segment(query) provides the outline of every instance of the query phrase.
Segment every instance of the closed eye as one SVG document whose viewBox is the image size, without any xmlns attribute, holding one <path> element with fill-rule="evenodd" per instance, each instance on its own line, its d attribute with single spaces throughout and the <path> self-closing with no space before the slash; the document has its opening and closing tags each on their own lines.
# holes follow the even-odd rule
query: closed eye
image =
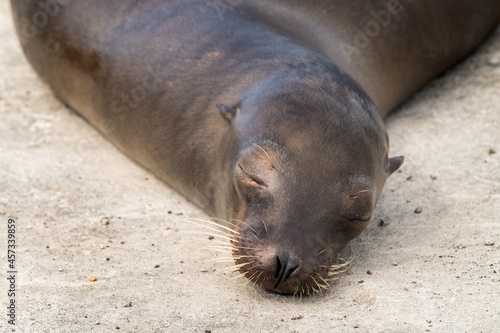
<svg viewBox="0 0 500 333">
<path fill-rule="evenodd" d="M 251 180 L 250 185 L 257 186 L 263 186 L 267 187 L 267 186 L 262 180 L 257 177 L 253 175 L 251 175 L 243 169 L 243 168 L 239 163 L 237 166 L 242 173 L 248 178 Z"/>
</svg>

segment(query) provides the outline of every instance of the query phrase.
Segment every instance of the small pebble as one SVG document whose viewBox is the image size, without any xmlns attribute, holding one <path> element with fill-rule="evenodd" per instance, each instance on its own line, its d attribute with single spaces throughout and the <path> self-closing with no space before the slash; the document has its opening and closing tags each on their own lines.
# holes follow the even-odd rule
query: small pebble
<svg viewBox="0 0 500 333">
<path fill-rule="evenodd" d="M 491 155 L 496 154 L 496 151 L 492 148 L 491 147 L 488 151 L 488 154 Z"/>
<path fill-rule="evenodd" d="M 493 66 L 495 67 L 500 65 L 500 57 L 498 56 L 491 56 L 488 60 L 488 65 Z"/>
<path fill-rule="evenodd" d="M 484 243 L 486 246 L 493 246 L 495 244 L 494 241 L 489 240 Z"/>
<path fill-rule="evenodd" d="M 372 275 L 372 273 L 369 269 L 367 272 L 368 275 Z"/>
<path fill-rule="evenodd" d="M 388 226 L 391 222 L 392 221 L 388 218 L 384 218 L 386 219 L 381 219 L 379 223 L 379 225 L 383 227 Z"/>
<path fill-rule="evenodd" d="M 98 279 L 94 276 L 90 276 L 89 279 L 90 282 L 93 282 L 97 280 Z"/>
<path fill-rule="evenodd" d="M 418 206 L 420 207 L 417 207 L 414 211 L 414 213 L 419 214 L 422 212 L 422 207 Z"/>
</svg>

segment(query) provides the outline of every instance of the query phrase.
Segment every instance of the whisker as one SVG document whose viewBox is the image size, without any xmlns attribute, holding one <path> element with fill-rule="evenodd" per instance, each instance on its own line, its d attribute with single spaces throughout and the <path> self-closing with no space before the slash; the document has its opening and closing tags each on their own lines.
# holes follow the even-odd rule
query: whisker
<svg viewBox="0 0 500 333">
<path fill-rule="evenodd" d="M 253 226 L 252 226 L 246 222 L 236 219 L 231 219 L 231 221 L 236 221 L 246 226 L 251 229 L 254 233 L 258 233 L 257 232 Z M 240 229 L 242 230 L 241 227 Z"/>
<path fill-rule="evenodd" d="M 248 252 L 254 252 L 252 251 L 256 249 L 255 248 L 243 247 L 233 247 L 231 248 L 233 255 L 243 252 L 246 252 L 244 251 L 239 251 L 242 250 L 248 250 Z M 254 257 L 256 257 L 255 255 Z"/>
<path fill-rule="evenodd" d="M 320 293 L 322 288 L 320 284 L 315 280 L 313 276 L 310 276 L 310 277 L 314 282 L 319 289 L 320 290 L 316 290 L 313 286 L 313 289 L 315 292 L 316 293 L 320 294 L 318 293 Z"/>
<path fill-rule="evenodd" d="M 237 219 L 229 219 L 231 220 L 227 221 L 229 224 L 234 226 L 242 230 L 243 229 L 232 221 L 234 221 L 240 223 L 240 224 L 248 226 L 248 223 L 244 221 Z"/>
<path fill-rule="evenodd" d="M 326 251 L 328 250 L 326 249 L 324 249 L 317 254 L 318 256 L 325 252 Z"/>
<path fill-rule="evenodd" d="M 350 247 L 350 251 L 349 256 L 347 259 L 340 258 L 336 259 L 341 262 L 338 264 L 331 265 L 330 270 L 328 274 L 329 280 L 335 280 L 339 278 L 344 273 L 348 271 L 354 258 L 352 247 Z"/>
<path fill-rule="evenodd" d="M 261 271 L 261 273 L 257 276 L 256 276 L 253 286 L 254 287 L 256 286 L 259 279 L 264 272 L 265 271 Z"/>
<path fill-rule="evenodd" d="M 245 258 L 258 258 L 258 256 L 254 255 L 239 255 L 241 256 L 236 256 L 235 255 L 234 260 L 237 260 Z"/>
<path fill-rule="evenodd" d="M 186 220 L 187 223 L 190 223 L 194 225 L 199 226 L 205 229 L 211 230 L 214 233 L 207 233 L 192 231 L 190 232 L 197 234 L 201 234 L 215 237 L 228 240 L 231 241 L 241 240 L 245 240 L 250 241 L 250 239 L 246 237 L 242 236 L 236 231 L 229 229 L 230 231 L 234 233 L 233 238 L 227 236 L 227 234 L 224 230 L 220 230 L 211 226 L 200 224 L 196 222 Z M 221 227 L 219 224 L 215 223 L 212 224 Z"/>
<path fill-rule="evenodd" d="M 212 245 L 206 247 L 209 249 L 222 249 L 233 250 L 233 247 L 230 245 L 225 244 L 223 245 Z"/>
<path fill-rule="evenodd" d="M 224 249 L 209 247 L 206 248 L 201 248 L 201 250 L 211 250 L 216 252 L 227 253 L 230 251 L 228 249 Z"/>
<path fill-rule="evenodd" d="M 229 262 L 234 264 L 234 259 L 232 258 L 216 258 L 212 260 L 211 259 L 210 263 L 224 263 Z"/>
<path fill-rule="evenodd" d="M 297 285 L 296 289 L 295 287 L 294 296 L 296 295 L 299 296 L 299 301 L 300 299 L 300 295 L 304 289 L 304 286 L 302 285 Z"/>
<path fill-rule="evenodd" d="M 267 152 L 259 145 L 255 143 L 254 144 L 254 145 L 261 149 L 265 154 L 268 158 L 270 160 L 272 160 L 271 159 Z M 270 162 L 271 164 L 271 161 L 269 161 Z"/>
<path fill-rule="evenodd" d="M 226 268 L 220 271 L 223 272 L 233 270 L 238 270 L 243 267 L 247 265 L 251 264 L 251 262 L 248 262 L 244 263 L 236 265 Z"/>
<path fill-rule="evenodd" d="M 222 252 L 226 253 L 231 252 L 235 258 L 241 258 L 250 257 L 255 258 L 258 256 L 254 255 L 236 255 L 240 252 L 238 250 L 242 249 L 246 249 L 253 250 L 253 248 L 249 248 L 241 247 L 236 248 L 228 246 L 215 245 L 199 248 L 199 250 L 210 250 Z"/>
<path fill-rule="evenodd" d="M 221 228 L 229 232 L 236 234 L 238 234 L 238 231 L 236 231 L 227 227 L 221 225 L 215 222 L 207 220 L 197 219 L 191 218 L 189 219 L 185 219 L 184 221 L 191 224 L 205 228 L 211 230 L 219 232 L 221 232 L 221 230 L 217 229 Z M 214 226 L 218 227 L 218 228 L 213 228 L 212 226 Z M 202 224 L 206 223 L 210 225 Z"/>
<path fill-rule="evenodd" d="M 230 237 L 219 235 L 213 237 L 216 237 L 221 240 L 225 240 L 230 242 L 234 241 L 234 239 Z"/>
<path fill-rule="evenodd" d="M 226 234 L 218 234 L 213 232 L 197 231 L 191 231 L 187 233 L 189 234 L 205 236 L 211 237 L 215 238 L 213 239 L 218 238 L 228 240 L 234 240 Z M 204 241 L 207 238 L 203 238 Z"/>
<path fill-rule="evenodd" d="M 219 218 L 211 218 L 214 220 L 220 221 L 225 224 L 227 224 L 235 228 L 242 230 L 243 229 L 234 223 L 227 220 L 226 220 Z M 244 222 L 237 220 L 236 221 L 243 223 L 244 223 Z M 232 221 L 235 219 L 230 220 Z"/>
<path fill-rule="evenodd" d="M 245 249 L 254 250 L 257 248 L 255 247 L 243 246 L 247 244 L 245 244 L 241 242 L 234 242 L 230 245 L 235 249 Z M 251 245 L 250 243 L 249 245 Z M 239 245 L 240 244 L 242 245 Z"/>
<path fill-rule="evenodd" d="M 231 278 L 231 280 L 233 280 L 244 277 L 246 276 L 247 272 L 244 272 L 236 276 Z"/>
<path fill-rule="evenodd" d="M 186 231 L 186 233 L 191 234 L 198 235 L 211 236 L 214 238 L 218 237 L 219 238 L 233 239 L 230 237 L 239 237 L 236 235 L 230 235 L 226 233 L 219 230 L 216 230 L 205 226 L 204 228 L 206 229 L 210 229 L 211 230 L 210 232 L 206 230 L 192 230 Z"/>
<path fill-rule="evenodd" d="M 257 270 L 256 272 L 254 272 L 251 276 L 246 279 L 248 280 L 244 283 L 244 287 L 246 288 L 250 282 L 251 282 L 253 278 L 258 272 Z"/>
<path fill-rule="evenodd" d="M 266 233 L 268 233 L 268 229 L 266 224 L 265 224 L 264 220 L 260 220 L 261 222 L 264 226 Z"/>
<path fill-rule="evenodd" d="M 223 274 L 228 273 L 232 274 L 234 272 L 240 269 L 239 268 L 239 267 L 235 266 L 237 265 L 232 265 L 234 266 L 231 266 L 224 268 L 220 270 L 219 269 L 219 273 Z"/>
<path fill-rule="evenodd" d="M 255 265 L 250 267 L 244 272 L 243 272 L 237 276 L 230 279 L 232 280 L 243 277 L 247 277 L 246 276 L 252 269 L 256 267 Z"/>
<path fill-rule="evenodd" d="M 236 231 L 223 224 L 213 221 L 211 220 L 215 220 L 223 222 L 221 223 L 226 223 L 232 226 L 234 225 L 225 220 L 218 218 L 204 219 L 192 218 L 188 218 L 187 217 L 186 222 L 197 223 L 200 225 L 208 224 L 213 225 L 217 227 L 219 227 L 225 230 L 226 231 L 233 233 L 238 233 L 238 231 Z"/>
<path fill-rule="evenodd" d="M 362 190 L 357 192 L 353 194 L 348 195 L 347 197 L 351 197 L 355 198 L 357 197 L 356 195 L 360 193 L 370 192 L 371 194 L 372 190 L 364 189 L 366 190 Z"/>
<path fill-rule="evenodd" d="M 229 242 L 239 242 L 239 239 L 243 239 L 239 236 L 234 236 L 238 239 L 235 239 L 230 237 L 219 235 L 211 235 L 209 234 L 207 235 L 214 236 L 214 238 L 218 238 L 218 240 L 222 240 L 223 239 Z M 245 238 L 244 240 L 246 240 Z"/>
<path fill-rule="evenodd" d="M 231 247 L 233 246 L 232 244 L 227 242 L 228 241 L 216 239 L 215 238 L 211 240 L 210 241 L 211 244 L 215 244 L 226 245 Z M 204 242 L 207 239 L 203 239 Z"/>
<path fill-rule="evenodd" d="M 327 280 L 322 277 L 319 273 L 316 273 L 317 277 L 318 276 L 320 280 L 324 282 L 323 287 L 324 285 L 324 289 L 331 290 L 331 287 Z"/>
</svg>

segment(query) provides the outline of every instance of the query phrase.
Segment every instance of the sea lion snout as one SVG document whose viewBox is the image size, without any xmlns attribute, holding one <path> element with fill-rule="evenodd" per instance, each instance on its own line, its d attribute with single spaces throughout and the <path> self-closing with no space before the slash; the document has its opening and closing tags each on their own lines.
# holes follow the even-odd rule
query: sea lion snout
<svg viewBox="0 0 500 333">
<path fill-rule="evenodd" d="M 329 255 L 324 251 L 318 250 L 321 245 L 311 246 L 311 240 L 304 237 L 300 240 L 302 247 L 295 246 L 299 240 L 290 241 L 290 231 L 276 230 L 261 223 L 261 227 L 255 226 L 249 226 L 243 227 L 233 240 L 233 254 L 236 264 L 242 274 L 255 284 L 267 290 L 282 294 L 307 295 L 328 288 L 328 278 L 333 256 Z M 311 249 L 316 246 L 316 250 Z"/>
</svg>

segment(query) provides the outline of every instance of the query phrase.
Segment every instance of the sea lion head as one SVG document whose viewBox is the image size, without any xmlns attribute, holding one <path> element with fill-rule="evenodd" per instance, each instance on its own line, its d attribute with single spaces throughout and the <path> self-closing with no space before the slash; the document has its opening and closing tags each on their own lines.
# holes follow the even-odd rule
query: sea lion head
<svg viewBox="0 0 500 333">
<path fill-rule="evenodd" d="M 236 222 L 236 232 L 232 242 L 234 259 L 239 271 L 252 281 L 268 290 L 285 294 L 309 294 L 327 287 L 327 282 L 335 271 L 338 251 L 366 228 L 386 179 L 402 164 L 403 157 L 388 159 L 388 138 L 382 121 L 372 101 L 356 83 L 345 73 L 319 77 L 316 73 L 292 73 L 262 81 L 239 105 L 238 113 L 229 112 L 238 137 L 238 153 L 233 171 L 233 188 L 228 210 L 228 219 Z"/>
</svg>

